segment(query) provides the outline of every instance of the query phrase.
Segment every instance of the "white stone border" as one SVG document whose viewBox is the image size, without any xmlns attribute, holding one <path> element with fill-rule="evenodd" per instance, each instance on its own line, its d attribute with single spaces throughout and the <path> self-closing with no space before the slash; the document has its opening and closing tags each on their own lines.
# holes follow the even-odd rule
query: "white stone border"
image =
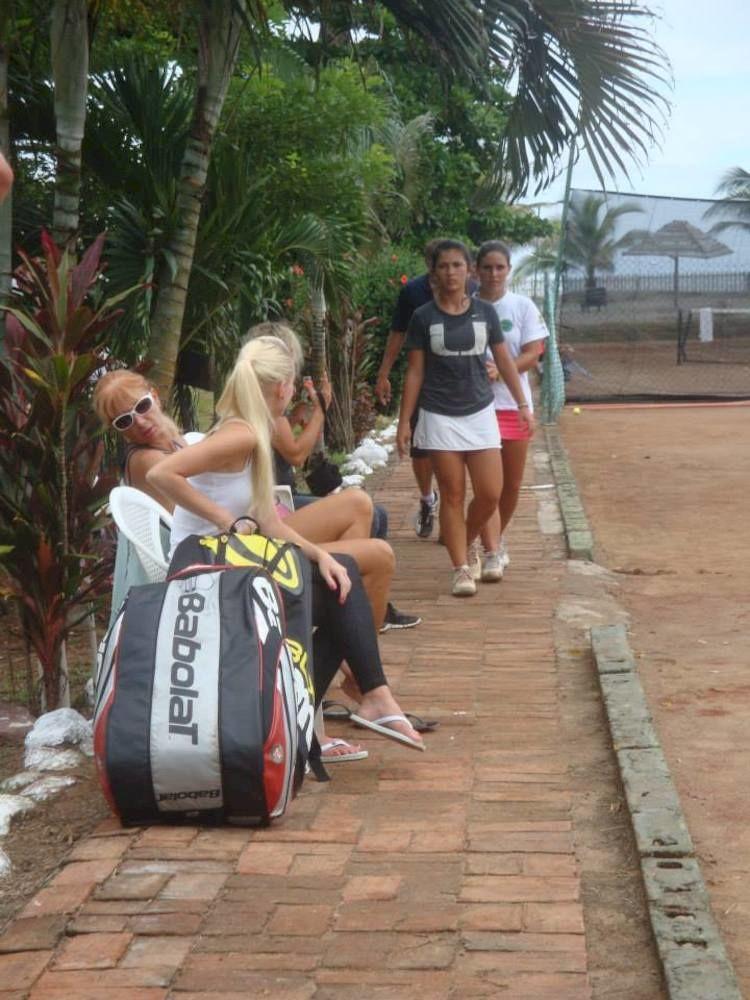
<svg viewBox="0 0 750 1000">
<path fill-rule="evenodd" d="M 17 773 L 0 782 L 0 880 L 12 872 L 12 862 L 3 848 L 3 841 L 10 831 L 11 823 L 14 816 L 27 812 L 75 783 L 77 779 L 72 774 L 58 773 L 74 770 L 83 762 L 85 756 L 93 756 L 92 724 L 72 708 L 62 708 L 40 716 L 25 738 L 24 770 Z M 44 772 L 59 772 L 50 774 Z"/>
</svg>

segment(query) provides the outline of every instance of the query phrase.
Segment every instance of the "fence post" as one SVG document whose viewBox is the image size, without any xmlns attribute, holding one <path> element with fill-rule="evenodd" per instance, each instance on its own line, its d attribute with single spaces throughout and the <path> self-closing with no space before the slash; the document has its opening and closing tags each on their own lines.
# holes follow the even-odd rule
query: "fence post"
<svg viewBox="0 0 750 1000">
<path fill-rule="evenodd" d="M 573 168 L 576 156 L 576 145 L 575 137 L 571 143 L 567 167 L 565 188 L 561 218 L 560 239 L 552 284 L 550 286 L 549 275 L 545 270 L 544 313 L 549 332 L 549 336 L 545 349 L 541 394 L 542 418 L 543 423 L 556 423 L 565 401 L 564 375 L 557 338 L 558 299 L 565 256 L 565 246 L 568 212 L 571 192 Z"/>
<path fill-rule="evenodd" d="M 559 351 L 556 320 L 557 312 L 557 303 L 554 285 L 549 281 L 549 273 L 544 271 L 544 313 L 549 333 L 549 337 L 545 346 L 541 391 L 541 418 L 543 423 L 556 423 L 565 402 L 564 371 Z"/>
</svg>

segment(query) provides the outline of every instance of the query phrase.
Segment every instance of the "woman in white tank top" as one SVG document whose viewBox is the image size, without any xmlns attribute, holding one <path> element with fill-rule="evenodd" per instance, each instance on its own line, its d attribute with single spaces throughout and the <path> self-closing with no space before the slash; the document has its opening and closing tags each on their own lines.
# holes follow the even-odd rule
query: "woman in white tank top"
<svg viewBox="0 0 750 1000">
<path fill-rule="evenodd" d="M 175 523 L 179 530 L 218 531 L 227 531 L 240 520 L 252 517 L 265 535 L 281 538 L 296 544 L 317 568 L 330 591 L 338 591 L 339 604 L 346 602 L 352 582 L 345 567 L 332 556 L 331 551 L 353 556 L 364 576 L 360 555 L 384 544 L 378 540 L 341 538 L 328 544 L 316 544 L 295 530 L 295 515 L 280 520 L 273 501 L 273 470 L 271 446 L 272 421 L 286 410 L 294 390 L 295 366 L 291 353 L 278 338 L 261 336 L 249 341 L 242 350 L 217 405 L 218 424 L 201 442 L 168 456 L 148 471 L 147 482 L 175 503 Z M 423 742 L 402 713 L 386 682 L 364 691 L 356 717 L 362 725 L 416 749 L 424 749 Z"/>
</svg>

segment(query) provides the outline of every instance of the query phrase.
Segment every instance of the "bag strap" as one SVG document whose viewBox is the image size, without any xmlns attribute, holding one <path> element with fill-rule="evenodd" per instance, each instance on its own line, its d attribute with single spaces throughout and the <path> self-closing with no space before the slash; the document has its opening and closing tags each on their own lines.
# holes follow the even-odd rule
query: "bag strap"
<svg viewBox="0 0 750 1000">
<path fill-rule="evenodd" d="M 326 782 L 331 780 L 323 762 L 320 744 L 316 733 L 313 733 L 308 760 L 310 769 L 318 782 Z"/>
</svg>

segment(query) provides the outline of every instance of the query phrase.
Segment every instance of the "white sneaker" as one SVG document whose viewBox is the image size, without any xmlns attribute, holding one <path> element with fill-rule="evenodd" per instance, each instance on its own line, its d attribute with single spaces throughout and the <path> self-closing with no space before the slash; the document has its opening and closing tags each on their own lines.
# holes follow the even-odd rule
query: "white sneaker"
<svg viewBox="0 0 750 1000">
<path fill-rule="evenodd" d="M 483 549 L 480 541 L 477 537 L 470 545 L 468 551 L 467 560 L 472 579 L 475 581 L 482 579 L 482 557 Z"/>
<path fill-rule="evenodd" d="M 481 580 L 487 582 L 502 581 L 504 567 L 500 552 L 491 552 L 485 554 L 481 566 Z"/>
<path fill-rule="evenodd" d="M 502 565 L 503 571 L 510 563 L 510 559 L 508 551 L 505 542 L 501 539 L 499 550 L 499 555 Z"/>
<path fill-rule="evenodd" d="M 453 569 L 451 594 L 458 597 L 465 596 L 472 596 L 476 594 L 477 587 L 473 579 L 468 565 L 464 565 Z"/>
<path fill-rule="evenodd" d="M 420 507 L 415 519 L 415 530 L 418 537 L 423 538 L 429 538 L 433 532 L 434 521 L 439 509 L 439 495 L 437 489 L 433 489 L 431 500 L 420 500 Z"/>
</svg>

